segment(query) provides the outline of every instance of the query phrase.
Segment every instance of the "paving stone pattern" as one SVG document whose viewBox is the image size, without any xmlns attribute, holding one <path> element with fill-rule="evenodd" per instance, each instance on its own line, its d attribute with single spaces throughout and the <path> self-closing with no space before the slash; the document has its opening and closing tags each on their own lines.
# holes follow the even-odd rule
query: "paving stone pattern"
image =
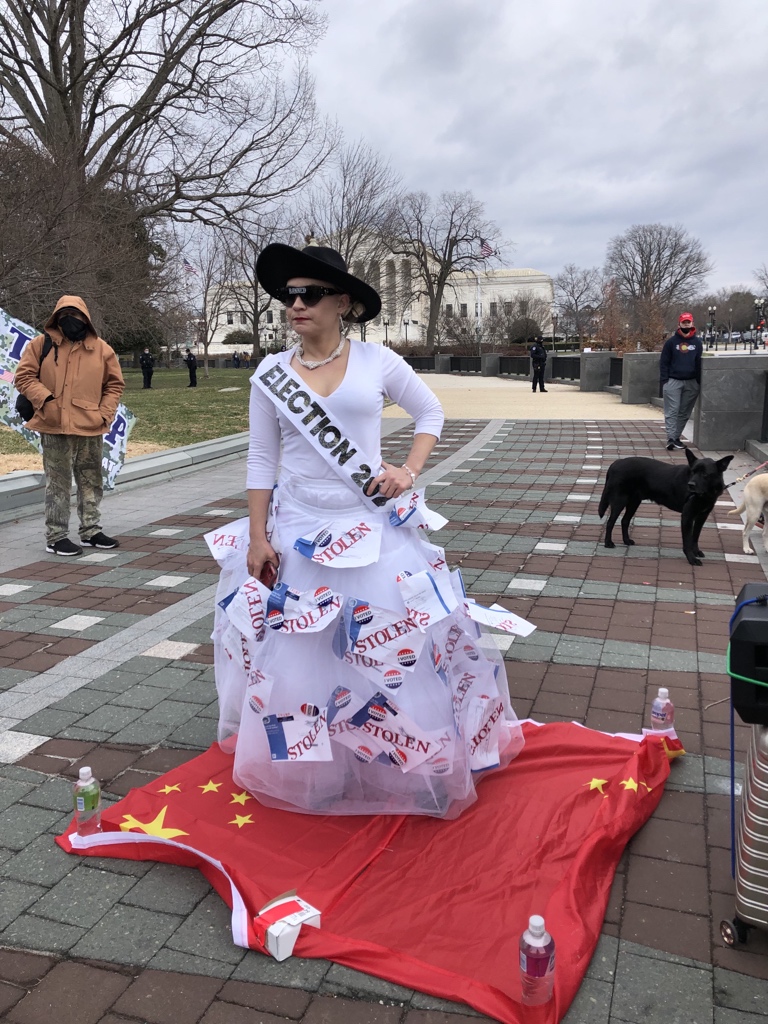
<svg viewBox="0 0 768 1024">
<path fill-rule="evenodd" d="M 663 450 L 662 425 L 651 422 L 449 422 L 430 471 L 430 504 L 451 520 L 438 536 L 451 564 L 460 566 L 470 593 L 484 604 L 496 601 L 535 622 L 537 631 L 525 640 L 499 636 L 516 713 L 541 721 L 574 720 L 605 731 L 640 731 L 657 686 L 670 687 L 687 756 L 674 764 L 666 793 L 653 817 L 628 846 L 617 870 L 601 940 L 566 1024 L 656 1023 L 747 1024 L 768 1017 L 768 937 L 756 931 L 745 949 L 727 950 L 718 938 L 719 919 L 734 915 L 729 846 L 728 685 L 723 666 L 729 614 L 742 583 L 766 580 L 759 560 L 736 561 L 742 540 L 725 505 L 717 507 L 702 537 L 706 564 L 693 569 L 681 555 L 678 518 L 652 505 L 642 505 L 633 530 L 636 547 L 605 550 L 596 509 L 605 469 L 614 458 L 637 454 L 681 461 Z M 289 1020 L 317 1024 L 455 1024 L 483 1019 L 470 1010 L 324 961 L 275 961 L 232 945 L 227 909 L 200 874 L 170 865 L 67 856 L 52 841 L 70 817 L 72 780 L 82 764 L 91 764 L 110 802 L 188 759 L 215 739 L 217 708 L 210 639 L 213 614 L 209 612 L 127 654 L 20 720 L 6 734 L 34 747 L 0 769 L 0 1018 L 20 1024 L 117 1024 L 122 1021 L 182 1024 L 264 1024 Z M 217 571 L 201 537 L 218 523 L 246 512 L 245 496 L 226 495 L 142 523 L 127 533 L 115 558 L 64 564 L 30 549 L 30 563 L 0 574 L 0 697 L 12 700 L 52 666 L 98 655 L 100 644 L 145 621 L 149 632 L 154 616 L 216 583 Z M 410 429 L 393 430 L 384 442 L 384 459 L 397 463 L 408 453 Z M 748 728 L 736 722 L 737 756 L 743 760 Z"/>
</svg>

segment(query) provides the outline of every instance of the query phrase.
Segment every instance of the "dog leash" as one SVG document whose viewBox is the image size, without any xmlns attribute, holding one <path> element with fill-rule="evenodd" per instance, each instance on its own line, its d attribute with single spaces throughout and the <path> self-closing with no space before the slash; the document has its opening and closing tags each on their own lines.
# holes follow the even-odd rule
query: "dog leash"
<svg viewBox="0 0 768 1024">
<path fill-rule="evenodd" d="M 726 485 L 727 488 L 735 484 L 743 481 L 768 465 L 768 460 L 738 478 L 732 482 Z"/>
</svg>

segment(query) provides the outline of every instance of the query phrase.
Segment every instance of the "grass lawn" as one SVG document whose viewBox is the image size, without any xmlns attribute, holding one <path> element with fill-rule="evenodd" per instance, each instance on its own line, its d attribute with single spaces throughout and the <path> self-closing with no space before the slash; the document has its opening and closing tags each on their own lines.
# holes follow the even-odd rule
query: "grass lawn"
<svg viewBox="0 0 768 1024">
<path fill-rule="evenodd" d="M 197 375 L 198 385 L 196 389 L 188 388 L 188 370 L 155 370 L 151 390 L 143 390 L 141 370 L 123 370 L 127 385 L 122 400 L 138 418 L 130 440 L 171 448 L 241 432 L 248 429 L 249 379 L 254 370 L 210 369 L 208 379 L 200 368 Z M 31 450 L 22 437 L 7 427 L 0 426 L 0 454 L 26 453 Z M 227 388 L 240 388 L 234 391 L 221 391 Z"/>
</svg>

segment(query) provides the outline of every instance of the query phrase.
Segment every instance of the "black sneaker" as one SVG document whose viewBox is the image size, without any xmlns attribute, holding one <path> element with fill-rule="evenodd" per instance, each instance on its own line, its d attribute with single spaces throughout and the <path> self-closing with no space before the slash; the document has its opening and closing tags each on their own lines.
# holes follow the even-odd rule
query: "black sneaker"
<svg viewBox="0 0 768 1024">
<path fill-rule="evenodd" d="M 83 543 L 101 549 L 114 549 L 119 547 L 119 541 L 109 537 L 102 532 L 99 532 L 91 537 L 83 540 Z"/>
<path fill-rule="evenodd" d="M 675 441 L 669 438 L 666 444 L 666 450 L 671 451 L 675 449 Z"/>
<path fill-rule="evenodd" d="M 676 450 L 686 450 L 686 445 L 678 438 L 672 442 L 672 448 Z"/>
<path fill-rule="evenodd" d="M 72 557 L 82 555 L 83 549 L 68 538 L 64 538 L 56 542 L 47 544 L 46 551 L 53 554 L 66 557 Z"/>
</svg>

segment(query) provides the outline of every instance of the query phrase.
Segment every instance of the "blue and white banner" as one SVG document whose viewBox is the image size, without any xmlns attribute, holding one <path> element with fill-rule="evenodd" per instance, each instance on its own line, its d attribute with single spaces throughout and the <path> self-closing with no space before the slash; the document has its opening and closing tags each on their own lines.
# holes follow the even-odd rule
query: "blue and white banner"
<svg viewBox="0 0 768 1024">
<path fill-rule="evenodd" d="M 470 617 L 475 621 L 512 634 L 525 637 L 534 632 L 536 628 L 533 624 L 512 612 L 497 605 L 486 607 L 470 600 L 464 603 L 466 610 Z"/>
<path fill-rule="evenodd" d="M 238 589 L 224 609 L 230 622 L 240 633 L 251 641 L 257 643 L 262 642 L 265 637 L 267 605 L 271 592 L 258 580 L 250 576 Z"/>
<path fill-rule="evenodd" d="M 398 576 L 398 583 L 409 618 L 414 621 L 421 631 L 425 632 L 433 625 L 449 615 L 459 605 L 451 583 L 450 574 L 441 572 L 434 575 L 426 570 L 414 574 Z"/>
<path fill-rule="evenodd" d="M 221 565 L 237 554 L 243 556 L 248 554 L 250 518 L 246 516 L 222 527 L 212 530 L 203 537 L 214 559 Z"/>
<path fill-rule="evenodd" d="M 418 529 L 439 530 L 450 521 L 439 513 L 429 509 L 426 504 L 423 489 L 403 493 L 396 501 L 396 506 L 389 511 L 389 520 L 392 526 L 397 527 L 405 526 Z"/>
<path fill-rule="evenodd" d="M 326 761 L 333 760 L 327 725 L 327 709 L 314 706 L 310 704 L 304 704 L 296 713 L 281 713 L 264 716 L 262 720 L 269 744 L 271 761 Z"/>
<path fill-rule="evenodd" d="M 352 597 L 345 602 L 334 640 L 334 651 L 341 660 L 348 653 L 368 657 L 395 667 L 409 671 L 413 670 L 426 639 L 426 634 L 422 633 L 415 622 L 405 614 L 394 612 Z"/>
<path fill-rule="evenodd" d="M 365 566 L 377 562 L 380 552 L 382 524 L 379 516 L 368 515 L 330 521 L 322 526 L 312 538 L 301 537 L 296 540 L 293 546 L 300 554 L 316 563 L 327 567 L 340 568 Z"/>
<path fill-rule="evenodd" d="M 338 615 L 342 607 L 343 597 L 324 585 L 308 592 L 299 592 L 283 584 L 278 584 L 271 593 L 267 605 L 267 625 L 281 633 L 290 634 L 310 633 L 319 631 L 327 627 Z"/>
<path fill-rule="evenodd" d="M 366 700 L 341 685 L 334 690 L 328 704 L 329 733 L 332 740 L 350 749 L 358 761 L 365 764 L 375 762 L 397 767 L 404 773 L 417 769 L 429 760 L 438 756 L 444 749 L 443 736 L 424 731 L 392 700 L 380 692 Z M 425 773 L 430 774 L 432 769 L 426 769 Z M 438 775 L 442 771 L 438 765 Z"/>
<path fill-rule="evenodd" d="M 413 769 L 435 755 L 440 748 L 431 733 L 424 730 L 388 696 L 378 692 L 349 718 L 349 723 L 360 731 L 369 745 L 378 747 L 390 763 L 405 773 Z"/>
<path fill-rule="evenodd" d="M 231 623 L 246 637 L 255 642 L 262 642 L 267 627 L 284 634 L 312 633 L 323 629 L 335 620 L 341 609 L 344 598 L 324 585 L 312 591 L 300 592 L 281 582 L 271 591 L 253 577 L 248 577 L 226 607 L 226 613 Z"/>
<path fill-rule="evenodd" d="M 18 363 L 24 349 L 29 341 L 40 332 L 28 325 L 12 317 L 4 310 L 0 308 L 0 421 L 21 435 L 32 447 L 41 452 L 39 433 L 28 428 L 16 411 L 15 405 L 18 394 L 13 382 Z M 117 476 L 124 463 L 127 441 L 137 417 L 120 402 L 110 428 L 103 440 L 102 467 L 105 489 L 114 489 Z"/>
</svg>

